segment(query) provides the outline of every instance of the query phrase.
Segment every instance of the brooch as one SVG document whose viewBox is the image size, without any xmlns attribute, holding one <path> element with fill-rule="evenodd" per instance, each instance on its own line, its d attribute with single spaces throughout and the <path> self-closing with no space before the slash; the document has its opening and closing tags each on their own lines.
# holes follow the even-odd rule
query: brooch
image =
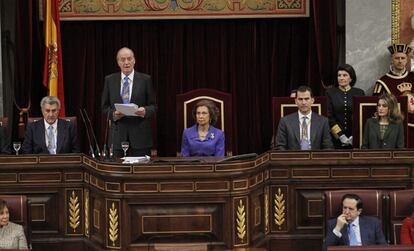
<svg viewBox="0 0 414 251">
<path fill-rule="evenodd" d="M 211 139 L 214 139 L 215 137 L 214 133 L 211 133 L 210 136 Z"/>
</svg>

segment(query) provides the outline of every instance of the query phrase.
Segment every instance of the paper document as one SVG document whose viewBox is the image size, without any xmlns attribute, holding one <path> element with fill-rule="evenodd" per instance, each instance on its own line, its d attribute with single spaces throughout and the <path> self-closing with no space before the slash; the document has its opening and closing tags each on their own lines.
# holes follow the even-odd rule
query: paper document
<svg viewBox="0 0 414 251">
<path fill-rule="evenodd" d="M 146 155 L 145 156 L 133 157 L 126 157 L 120 158 L 124 161 L 121 163 L 126 164 L 132 164 L 137 163 L 148 162 L 150 159 L 150 157 Z"/>
<path fill-rule="evenodd" d="M 138 105 L 134 104 L 135 103 L 125 104 L 115 103 L 114 105 L 116 110 L 122 113 L 127 116 L 139 116 L 134 113 L 137 112 L 138 108 L 139 108 Z"/>
</svg>

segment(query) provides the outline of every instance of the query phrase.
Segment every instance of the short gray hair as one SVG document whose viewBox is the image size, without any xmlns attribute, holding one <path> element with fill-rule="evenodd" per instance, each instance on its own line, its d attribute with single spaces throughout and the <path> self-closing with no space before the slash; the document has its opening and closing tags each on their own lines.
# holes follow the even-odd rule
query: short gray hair
<svg viewBox="0 0 414 251">
<path fill-rule="evenodd" d="M 46 96 L 43 98 L 42 99 L 40 103 L 41 109 L 43 110 L 45 105 L 47 104 L 52 105 L 56 104 L 58 107 L 59 110 L 61 106 L 60 100 L 57 97 L 53 96 Z"/>
</svg>

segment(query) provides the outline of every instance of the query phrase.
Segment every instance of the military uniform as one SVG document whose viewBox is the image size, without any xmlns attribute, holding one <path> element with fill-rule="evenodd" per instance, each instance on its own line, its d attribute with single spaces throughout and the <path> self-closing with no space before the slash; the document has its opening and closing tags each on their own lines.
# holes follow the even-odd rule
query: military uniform
<svg viewBox="0 0 414 251">
<path fill-rule="evenodd" d="M 348 137 L 352 136 L 352 122 L 353 96 L 365 96 L 364 90 L 357 88 L 352 87 L 348 86 L 350 87 L 346 89 L 339 87 L 334 87 L 328 90 L 326 94 L 328 98 L 328 117 L 331 130 L 331 133 L 333 136 L 334 143 L 336 148 L 350 148 L 348 147 L 342 147 L 339 137 L 344 134 Z"/>
</svg>

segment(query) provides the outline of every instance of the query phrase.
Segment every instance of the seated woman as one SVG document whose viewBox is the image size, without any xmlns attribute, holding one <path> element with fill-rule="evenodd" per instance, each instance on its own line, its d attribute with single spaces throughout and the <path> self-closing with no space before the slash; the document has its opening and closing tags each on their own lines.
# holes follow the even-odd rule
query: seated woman
<svg viewBox="0 0 414 251">
<path fill-rule="evenodd" d="M 200 100 L 195 106 L 192 113 L 195 121 L 196 119 L 196 124 L 189 128 L 184 129 L 182 137 L 181 154 L 183 157 L 196 156 L 224 156 L 224 141 L 225 139 L 223 131 L 212 126 L 216 123 L 219 111 L 213 102 L 208 100 Z"/>
<path fill-rule="evenodd" d="M 5 201 L 0 199 L 0 249 L 28 249 L 27 243 L 23 228 L 22 226 L 9 221 L 9 211 L 7 205 Z"/>
<path fill-rule="evenodd" d="M 390 94 L 384 94 L 379 97 L 377 104 L 377 111 L 374 118 L 369 118 L 365 125 L 363 137 L 363 142 L 361 148 L 366 149 L 383 149 L 404 148 L 404 138 L 403 117 L 398 108 L 396 98 Z"/>
<path fill-rule="evenodd" d="M 407 217 L 403 220 L 400 235 L 400 240 L 401 244 L 406 244 L 410 245 L 414 244 L 414 199 L 413 197 L 411 204 L 411 215 Z"/>
</svg>

